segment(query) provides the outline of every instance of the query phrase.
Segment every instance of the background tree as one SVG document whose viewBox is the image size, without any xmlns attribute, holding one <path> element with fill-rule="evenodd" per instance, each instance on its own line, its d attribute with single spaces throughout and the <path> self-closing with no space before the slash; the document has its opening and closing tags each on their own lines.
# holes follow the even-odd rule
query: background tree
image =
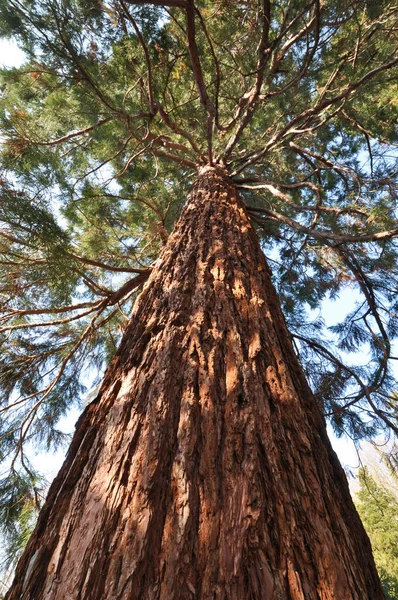
<svg viewBox="0 0 398 600">
<path fill-rule="evenodd" d="M 367 468 L 362 468 L 359 473 L 360 489 L 357 495 L 357 508 L 371 540 L 375 560 L 383 585 L 384 590 L 387 598 L 393 600 L 398 597 L 398 522 L 397 518 L 398 510 L 398 500 L 393 491 L 375 480 Z"/>
<path fill-rule="evenodd" d="M 115 351 L 130 316 L 132 305 L 180 214 L 199 167 L 216 164 L 224 167 L 242 196 L 272 268 L 281 304 L 300 360 L 322 410 L 339 435 L 347 432 L 357 441 L 386 431 L 397 432 L 397 409 L 390 363 L 394 358 L 390 343 L 396 332 L 396 145 L 397 81 L 397 8 L 389 2 L 341 2 L 215 3 L 178 0 L 171 2 L 21 2 L 10 0 L 1 5 L 1 35 L 17 37 L 28 58 L 23 68 L 2 71 L 1 269 L 2 403 L 1 455 L 6 469 L 1 486 L 4 524 L 22 513 L 26 501 L 40 504 L 39 480 L 25 454 L 27 443 L 52 448 L 65 440 L 56 423 L 82 395 L 86 373 L 101 372 Z M 312 311 L 349 284 L 359 298 L 354 309 L 329 332 Z M 364 365 L 353 364 L 347 355 L 362 348 L 369 353 Z"/>
</svg>

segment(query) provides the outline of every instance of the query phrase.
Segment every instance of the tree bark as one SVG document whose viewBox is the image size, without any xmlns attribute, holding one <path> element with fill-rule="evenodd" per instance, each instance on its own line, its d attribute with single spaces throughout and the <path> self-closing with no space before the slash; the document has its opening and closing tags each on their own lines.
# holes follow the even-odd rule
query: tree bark
<svg viewBox="0 0 398 600">
<path fill-rule="evenodd" d="M 21 560 L 6 600 L 190 600 L 380 600 L 384 598 L 372 556 L 370 545 L 352 501 L 345 476 L 327 437 L 324 420 L 298 364 L 263 254 L 237 191 L 222 169 L 206 167 L 199 176 L 188 203 L 138 301 L 120 347 L 107 372 L 98 397 L 82 414 L 64 465 L 52 485 L 34 533 Z"/>
</svg>

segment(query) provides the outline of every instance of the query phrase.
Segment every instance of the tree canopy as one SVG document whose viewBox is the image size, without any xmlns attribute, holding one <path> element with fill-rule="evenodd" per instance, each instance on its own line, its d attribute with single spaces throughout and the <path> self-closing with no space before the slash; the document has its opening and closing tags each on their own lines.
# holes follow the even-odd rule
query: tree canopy
<svg viewBox="0 0 398 600">
<path fill-rule="evenodd" d="M 2 141 L 0 183 L 0 372 L 1 400 L 0 460 L 4 463 L 0 485 L 0 520 L 11 534 L 27 506 L 40 503 L 40 478 L 26 457 L 26 446 L 53 448 L 67 440 L 57 426 L 61 416 L 84 396 L 88 376 L 99 377 L 117 346 L 135 300 L 184 205 L 199 166 L 216 163 L 225 166 L 242 194 L 271 266 L 282 307 L 300 359 L 321 408 L 339 436 L 347 433 L 356 440 L 398 432 L 397 395 L 391 368 L 398 323 L 397 234 L 398 55 L 397 50 L 398 9 L 393 1 L 327 0 L 217 2 L 181 0 L 143 2 L 127 0 L 3 0 L 0 9 L 0 36 L 14 38 L 27 55 L 23 67 L 1 70 L 0 127 Z M 355 307 L 332 328 L 327 328 L 319 312 L 323 299 L 336 298 L 346 286 L 355 292 Z M 351 356 L 364 351 L 361 364 Z"/>
</svg>

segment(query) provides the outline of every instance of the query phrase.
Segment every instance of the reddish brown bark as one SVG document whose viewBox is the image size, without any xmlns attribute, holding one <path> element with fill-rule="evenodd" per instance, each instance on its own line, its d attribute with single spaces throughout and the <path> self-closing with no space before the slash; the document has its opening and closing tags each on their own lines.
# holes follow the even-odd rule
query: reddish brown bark
<svg viewBox="0 0 398 600">
<path fill-rule="evenodd" d="M 53 484 L 35 532 L 20 563 L 8 600 L 181 600 L 185 599 L 250 600 L 381 600 L 383 596 L 368 541 L 349 494 L 346 478 L 328 441 L 324 421 L 298 365 L 260 246 L 235 189 L 222 170 L 208 168 L 199 178 L 181 218 L 138 301 L 119 350 L 106 375 L 99 395 L 81 417 L 65 463 Z"/>
</svg>

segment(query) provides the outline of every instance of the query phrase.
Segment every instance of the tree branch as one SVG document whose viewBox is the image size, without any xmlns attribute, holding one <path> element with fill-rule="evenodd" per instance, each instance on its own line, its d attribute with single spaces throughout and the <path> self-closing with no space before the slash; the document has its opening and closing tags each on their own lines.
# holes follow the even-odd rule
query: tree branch
<svg viewBox="0 0 398 600">
<path fill-rule="evenodd" d="M 144 0 L 126 0 L 127 4 L 138 5 L 152 5 L 164 7 L 177 7 L 186 8 L 187 4 L 186 0 L 169 0 L 165 1 L 161 0 L 152 0 L 148 1 Z"/>
<path fill-rule="evenodd" d="M 100 261 L 91 259 L 77 255 L 73 253 L 69 253 L 67 254 L 82 263 L 97 267 L 109 271 L 114 272 L 147 273 L 150 269 L 147 268 L 143 269 L 134 268 L 126 267 L 115 267 L 111 265 L 106 264 Z"/>
<path fill-rule="evenodd" d="M 336 244 L 341 244 L 357 242 L 379 241 L 389 239 L 398 236 L 398 228 L 394 229 L 370 234 L 352 235 L 342 235 L 336 234 L 330 231 L 322 231 L 313 229 L 303 226 L 296 221 L 282 214 L 267 208 L 247 207 L 247 211 L 259 212 L 263 213 L 272 218 L 272 220 L 284 223 L 303 233 L 310 235 L 312 237 L 325 240 L 332 241 Z M 276 196 L 280 197 L 281 192 L 279 192 Z"/>
</svg>

